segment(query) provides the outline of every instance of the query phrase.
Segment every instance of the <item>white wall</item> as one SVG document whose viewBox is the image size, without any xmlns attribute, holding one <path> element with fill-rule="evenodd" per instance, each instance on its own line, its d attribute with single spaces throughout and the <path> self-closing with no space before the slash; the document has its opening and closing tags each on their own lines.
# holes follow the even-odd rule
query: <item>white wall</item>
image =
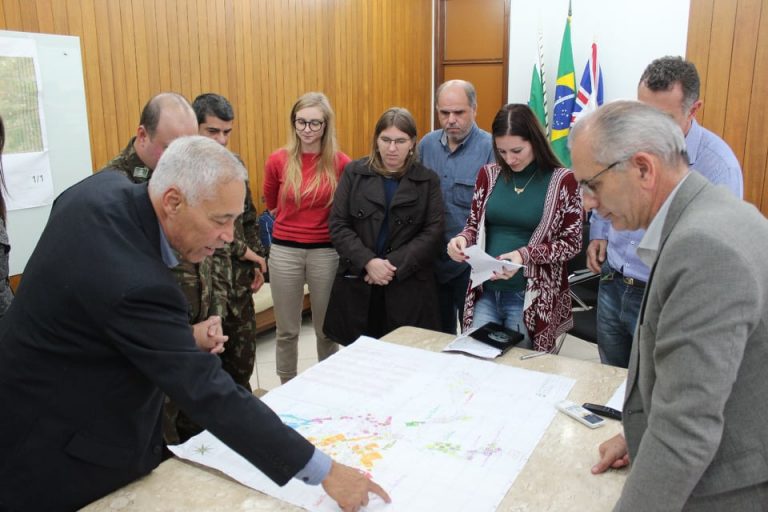
<svg viewBox="0 0 768 512">
<path fill-rule="evenodd" d="M 678 55 L 685 56 L 690 0 L 572 0 L 571 32 L 576 84 L 577 89 L 594 39 L 598 44 L 598 56 L 603 72 L 605 102 L 616 99 L 635 99 L 638 80 L 644 69 L 653 59 L 666 55 Z M 532 68 L 537 51 L 537 33 L 540 27 L 543 33 L 544 57 L 550 122 L 560 50 L 568 8 L 568 0 L 510 0 L 510 40 L 508 102 L 527 103 L 530 91 Z"/>
</svg>

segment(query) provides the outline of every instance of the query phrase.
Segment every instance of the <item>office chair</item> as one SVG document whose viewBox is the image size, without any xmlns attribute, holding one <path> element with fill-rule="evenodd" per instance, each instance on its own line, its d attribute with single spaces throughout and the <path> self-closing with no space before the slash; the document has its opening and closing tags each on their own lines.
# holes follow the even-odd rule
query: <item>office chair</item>
<svg viewBox="0 0 768 512">
<path fill-rule="evenodd" d="M 589 242 L 589 221 L 584 221 L 583 230 L 582 250 L 568 262 L 570 296 L 573 302 L 572 309 L 574 321 L 574 326 L 558 340 L 554 353 L 559 353 L 567 335 L 569 334 L 591 343 L 597 343 L 596 327 L 597 299 L 599 284 L 599 275 L 593 272 L 587 268 L 587 249 Z"/>
</svg>

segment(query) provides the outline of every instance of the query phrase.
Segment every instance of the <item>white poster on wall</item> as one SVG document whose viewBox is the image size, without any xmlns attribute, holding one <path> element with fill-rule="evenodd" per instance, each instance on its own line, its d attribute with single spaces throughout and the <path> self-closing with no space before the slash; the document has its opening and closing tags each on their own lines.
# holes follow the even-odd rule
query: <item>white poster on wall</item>
<svg viewBox="0 0 768 512">
<path fill-rule="evenodd" d="M 8 211 L 49 205 L 53 201 L 54 193 L 44 115 L 42 82 L 40 76 L 36 40 L 0 36 L 0 110 L 5 126 L 5 142 L 2 159 L 6 188 L 4 194 Z"/>
</svg>

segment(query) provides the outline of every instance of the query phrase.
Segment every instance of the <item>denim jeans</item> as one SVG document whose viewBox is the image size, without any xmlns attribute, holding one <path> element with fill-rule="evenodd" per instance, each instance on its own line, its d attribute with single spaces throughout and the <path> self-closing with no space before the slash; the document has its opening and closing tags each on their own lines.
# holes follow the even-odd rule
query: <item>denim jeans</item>
<svg viewBox="0 0 768 512">
<path fill-rule="evenodd" d="M 517 346 L 523 348 L 532 348 L 532 342 L 523 320 L 523 309 L 525 292 L 499 291 L 485 290 L 479 300 L 475 303 L 472 327 L 477 327 L 492 322 L 502 325 L 508 329 L 515 330 L 524 335 L 524 339 Z"/>
<path fill-rule="evenodd" d="M 645 289 L 635 286 L 625 284 L 618 273 L 615 275 L 606 262 L 602 269 L 598 295 L 597 316 L 597 344 L 601 361 L 605 364 L 627 368 L 633 339 Z"/>
</svg>

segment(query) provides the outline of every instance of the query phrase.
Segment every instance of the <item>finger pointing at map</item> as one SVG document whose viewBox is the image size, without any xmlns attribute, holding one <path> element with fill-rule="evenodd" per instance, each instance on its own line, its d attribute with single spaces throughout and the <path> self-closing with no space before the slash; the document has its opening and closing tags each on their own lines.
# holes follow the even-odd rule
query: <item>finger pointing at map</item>
<svg viewBox="0 0 768 512">
<path fill-rule="evenodd" d="M 355 469 L 334 461 L 327 477 L 322 483 L 323 487 L 328 495 L 335 500 L 344 512 L 354 512 L 367 505 L 369 500 L 368 493 L 378 494 L 387 504 L 391 502 L 389 495 L 377 484 Z"/>
</svg>

